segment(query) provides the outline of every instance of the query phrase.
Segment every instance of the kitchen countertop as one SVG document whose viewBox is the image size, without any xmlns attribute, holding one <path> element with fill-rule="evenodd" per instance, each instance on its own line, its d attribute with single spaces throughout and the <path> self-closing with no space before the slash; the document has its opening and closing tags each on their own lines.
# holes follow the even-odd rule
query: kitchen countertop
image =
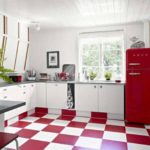
<svg viewBox="0 0 150 150">
<path fill-rule="evenodd" d="M 0 100 L 0 114 L 4 113 L 8 111 L 12 110 L 25 105 L 25 102 L 15 101 L 14 101 Z"/>
<path fill-rule="evenodd" d="M 105 81 L 107 80 L 95 80 L 91 81 L 93 80 L 89 81 L 49 81 L 51 80 L 46 81 L 40 80 L 42 81 L 38 80 L 40 81 L 27 81 L 17 82 L 19 83 L 15 82 L 10 84 L 4 82 L 0 83 L 0 87 L 3 87 L 10 86 L 23 84 L 36 83 L 42 83 L 40 82 L 45 83 L 66 83 L 81 84 L 116 84 L 123 85 L 126 83 L 124 82 L 116 82 L 113 80 Z"/>
</svg>

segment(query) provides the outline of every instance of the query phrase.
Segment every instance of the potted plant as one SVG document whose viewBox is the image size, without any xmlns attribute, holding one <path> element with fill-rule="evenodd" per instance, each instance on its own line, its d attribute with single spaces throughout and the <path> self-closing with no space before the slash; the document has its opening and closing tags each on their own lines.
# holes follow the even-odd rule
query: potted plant
<svg viewBox="0 0 150 150">
<path fill-rule="evenodd" d="M 112 76 L 112 72 L 108 71 L 104 73 L 106 74 L 104 75 L 106 80 L 110 80 Z"/>
<path fill-rule="evenodd" d="M 6 68 L 3 66 L 4 58 L 4 49 L 2 48 L 0 48 L 0 78 L 4 81 L 8 83 L 12 83 L 13 82 L 11 78 L 8 77 L 10 76 L 6 75 L 11 72 L 15 72 L 11 69 Z"/>
<path fill-rule="evenodd" d="M 91 71 L 89 74 L 89 76 L 90 80 L 94 80 L 97 75 L 95 72 Z"/>
</svg>

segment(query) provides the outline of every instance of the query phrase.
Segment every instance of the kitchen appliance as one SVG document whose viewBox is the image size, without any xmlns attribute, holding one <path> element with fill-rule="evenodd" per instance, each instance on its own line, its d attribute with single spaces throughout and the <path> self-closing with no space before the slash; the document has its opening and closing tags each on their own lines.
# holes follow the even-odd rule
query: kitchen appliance
<svg viewBox="0 0 150 150">
<path fill-rule="evenodd" d="M 75 79 L 75 64 L 63 64 L 62 68 L 62 72 L 69 74 L 69 79 L 67 80 L 74 81 Z"/>
<path fill-rule="evenodd" d="M 11 78 L 13 82 L 21 82 L 22 80 L 22 75 L 9 75 L 9 78 Z"/>
<path fill-rule="evenodd" d="M 27 72 L 27 80 L 31 81 L 35 81 L 36 79 L 36 74 L 35 70 L 29 70 L 25 71 Z"/>
<path fill-rule="evenodd" d="M 143 48 L 139 49 L 128 49 L 126 52 L 126 90 L 125 113 L 125 117 L 126 121 L 131 122 L 142 123 L 149 124 L 150 122 L 150 48 Z"/>
</svg>

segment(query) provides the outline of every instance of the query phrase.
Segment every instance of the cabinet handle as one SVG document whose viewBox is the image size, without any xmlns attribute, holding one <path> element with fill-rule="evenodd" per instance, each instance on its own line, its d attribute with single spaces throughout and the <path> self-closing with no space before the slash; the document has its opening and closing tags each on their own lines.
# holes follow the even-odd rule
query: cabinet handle
<svg viewBox="0 0 150 150">
<path fill-rule="evenodd" d="M 94 88 L 96 88 L 96 85 L 94 85 Z"/>
<path fill-rule="evenodd" d="M 6 96 L 2 97 L 5 99 L 8 97 Z"/>
<path fill-rule="evenodd" d="M 26 92 L 23 92 L 23 94 L 26 94 Z"/>
<path fill-rule="evenodd" d="M 100 88 L 102 88 L 102 85 L 100 85 Z"/>
<path fill-rule="evenodd" d="M 34 85 L 31 85 L 31 87 L 34 87 Z"/>
<path fill-rule="evenodd" d="M 27 87 L 25 85 L 22 87 Z"/>
<path fill-rule="evenodd" d="M 7 91 L 7 89 L 3 89 L 3 91 Z"/>
</svg>

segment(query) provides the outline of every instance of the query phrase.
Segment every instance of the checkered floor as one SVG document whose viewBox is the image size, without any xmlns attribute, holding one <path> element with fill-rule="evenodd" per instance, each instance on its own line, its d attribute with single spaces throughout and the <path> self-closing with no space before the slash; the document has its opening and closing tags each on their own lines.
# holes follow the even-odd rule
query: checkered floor
<svg viewBox="0 0 150 150">
<path fill-rule="evenodd" d="M 17 133 L 19 136 L 18 140 L 19 142 L 20 150 L 150 150 L 150 125 L 128 124 L 123 121 L 111 120 L 87 118 L 83 117 L 61 116 L 50 114 L 45 115 L 43 114 L 34 114 L 27 117 L 5 128 L 5 132 L 13 133 Z M 15 143 L 13 142 L 6 147 L 7 150 L 11 150 L 15 149 Z"/>
</svg>

